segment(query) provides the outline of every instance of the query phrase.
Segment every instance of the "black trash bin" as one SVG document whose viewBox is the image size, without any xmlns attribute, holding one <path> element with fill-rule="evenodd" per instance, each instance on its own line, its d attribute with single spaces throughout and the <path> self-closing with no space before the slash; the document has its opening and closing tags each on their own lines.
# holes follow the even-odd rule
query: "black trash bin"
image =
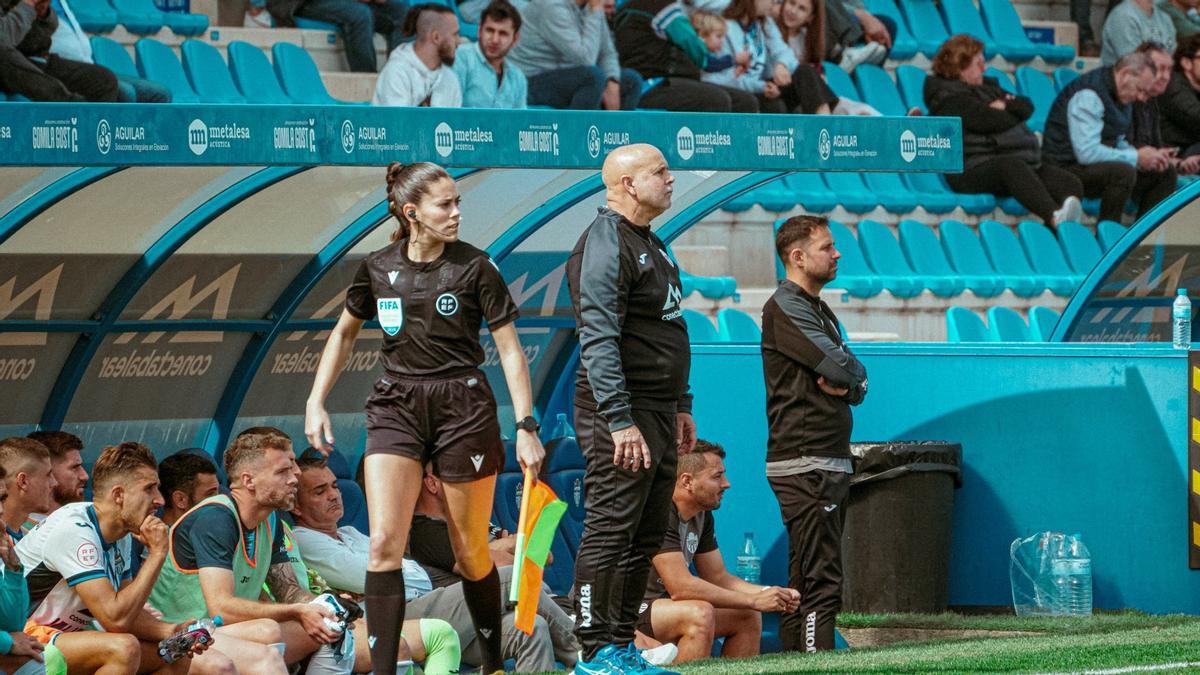
<svg viewBox="0 0 1200 675">
<path fill-rule="evenodd" d="M 949 563 L 954 490 L 961 486 L 961 444 L 936 441 L 852 443 L 855 469 L 848 498 L 843 547 L 844 580 L 843 611 L 878 613 L 904 612 L 935 613 L 945 611 L 948 603 Z"/>
</svg>

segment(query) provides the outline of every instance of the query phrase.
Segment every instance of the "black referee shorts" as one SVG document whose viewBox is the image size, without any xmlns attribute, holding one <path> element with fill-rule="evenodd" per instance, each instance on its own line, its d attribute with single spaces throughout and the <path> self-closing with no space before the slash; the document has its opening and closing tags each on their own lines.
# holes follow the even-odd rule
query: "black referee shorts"
<svg viewBox="0 0 1200 675">
<path fill-rule="evenodd" d="M 424 464 L 432 463 L 434 475 L 446 482 L 469 482 L 499 473 L 503 466 L 505 457 L 497 416 L 497 405 L 487 380 L 480 370 L 472 368 L 427 378 L 407 376 L 401 379 L 387 374 L 378 379 L 366 404 L 367 432 L 366 454 L 387 453 L 412 458 Z"/>
</svg>

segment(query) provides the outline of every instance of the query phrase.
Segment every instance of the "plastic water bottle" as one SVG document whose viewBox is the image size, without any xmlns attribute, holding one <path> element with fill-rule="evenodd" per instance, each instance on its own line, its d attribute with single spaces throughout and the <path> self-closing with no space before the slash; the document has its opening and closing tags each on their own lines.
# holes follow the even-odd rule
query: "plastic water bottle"
<svg viewBox="0 0 1200 675">
<path fill-rule="evenodd" d="M 1054 589 L 1051 613 L 1055 615 L 1076 616 L 1090 616 L 1092 612 L 1092 582 L 1090 554 L 1081 539 L 1079 534 L 1068 537 L 1064 537 L 1050 562 L 1050 574 Z"/>
<path fill-rule="evenodd" d="M 736 575 L 748 583 L 760 584 L 761 559 L 754 540 L 753 532 L 746 532 L 743 547 L 736 561 Z"/>
<path fill-rule="evenodd" d="M 170 664 L 188 655 L 196 643 L 207 644 L 212 642 L 216 629 L 223 624 L 222 618 L 219 616 L 211 618 L 203 618 L 189 625 L 182 631 L 161 641 L 158 646 L 158 653 L 165 663 Z"/>
<path fill-rule="evenodd" d="M 1179 288 L 1172 307 L 1173 339 L 1174 348 L 1185 349 L 1190 348 L 1192 334 L 1191 330 L 1192 304 L 1186 288 Z"/>
<path fill-rule="evenodd" d="M 568 421 L 566 413 L 558 413 L 556 417 L 556 422 L 553 428 L 550 438 L 555 439 L 575 436 L 575 431 Z"/>
</svg>

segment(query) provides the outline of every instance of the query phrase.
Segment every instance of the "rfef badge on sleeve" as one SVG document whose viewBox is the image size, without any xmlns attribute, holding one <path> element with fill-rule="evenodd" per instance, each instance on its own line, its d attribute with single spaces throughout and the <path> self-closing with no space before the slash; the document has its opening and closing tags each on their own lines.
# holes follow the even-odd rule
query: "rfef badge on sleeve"
<svg viewBox="0 0 1200 675">
<path fill-rule="evenodd" d="M 401 328 L 403 323 L 403 317 L 402 300 L 399 298 L 379 298 L 377 301 L 377 316 L 382 329 L 387 335 L 392 336 L 397 335 Z"/>
</svg>

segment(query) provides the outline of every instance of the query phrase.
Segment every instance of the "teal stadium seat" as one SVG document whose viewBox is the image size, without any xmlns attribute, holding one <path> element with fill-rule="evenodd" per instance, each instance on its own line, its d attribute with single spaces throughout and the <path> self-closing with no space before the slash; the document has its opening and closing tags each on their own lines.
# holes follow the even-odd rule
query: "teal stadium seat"
<svg viewBox="0 0 1200 675">
<path fill-rule="evenodd" d="M 293 16 L 293 21 L 298 29 L 324 31 L 341 35 L 339 26 L 333 23 L 318 20 L 300 16 Z"/>
<path fill-rule="evenodd" d="M 915 297 L 925 289 L 924 279 L 918 277 L 909 264 L 895 238 L 887 226 L 872 220 L 864 220 L 859 222 L 857 229 L 858 240 L 868 264 L 875 270 L 887 290 L 897 297 Z M 953 284 L 946 280 L 936 284 L 940 295 L 953 295 Z"/>
<path fill-rule="evenodd" d="M 788 188 L 785 183 L 786 176 L 781 176 L 738 197 L 722 206 L 724 210 L 735 212 L 742 212 L 748 210 L 755 204 L 761 205 L 764 210 L 780 213 L 790 211 L 797 203 L 794 191 Z"/>
<path fill-rule="evenodd" d="M 229 44 L 227 49 L 230 71 L 236 86 L 250 104 L 288 104 L 292 103 L 281 87 L 269 59 L 261 49 L 244 41 L 234 41 Z"/>
<path fill-rule="evenodd" d="M 718 311 L 717 320 L 717 329 L 720 340 L 726 342 L 753 343 L 758 344 L 761 340 L 761 330 L 750 314 L 734 308 L 724 308 Z"/>
<path fill-rule="evenodd" d="M 116 74 L 132 77 L 141 77 L 132 58 L 124 46 L 113 40 L 102 36 L 91 36 L 90 43 L 93 54 L 93 59 L 96 65 L 102 66 Z"/>
<path fill-rule="evenodd" d="M 1040 306 L 1034 306 L 1029 311 L 1030 340 L 1034 341 L 1049 342 L 1060 316 L 1059 312 Z"/>
<path fill-rule="evenodd" d="M 1055 70 L 1053 74 L 1053 78 L 1056 90 L 1060 91 L 1073 81 L 1079 77 L 1079 72 L 1072 68 L 1066 67 L 1060 67 Z"/>
<path fill-rule="evenodd" d="M 885 16 L 890 18 L 895 22 L 897 29 L 889 55 L 889 60 L 902 61 L 909 60 L 918 53 L 918 44 L 904 17 L 893 0 L 866 0 L 865 5 L 866 10 L 875 16 Z"/>
<path fill-rule="evenodd" d="M 854 78 L 865 101 L 886 116 L 904 117 L 907 113 L 907 108 L 904 104 L 895 83 L 883 68 L 872 64 L 861 64 L 854 70 Z"/>
<path fill-rule="evenodd" d="M 906 108 L 919 108 L 923 114 L 929 114 L 923 95 L 924 86 L 927 75 L 926 71 L 918 67 L 906 64 L 897 66 L 895 72 L 898 85 Z"/>
<path fill-rule="evenodd" d="M 125 27 L 128 32 L 139 35 L 155 35 L 165 24 L 164 13 L 155 6 L 151 0 L 108 0 L 117 14 L 118 22 Z M 88 0 L 94 2 L 104 0 Z"/>
<path fill-rule="evenodd" d="M 1124 236 L 1128 229 L 1122 224 L 1109 220 L 1105 220 L 1098 223 L 1097 229 L 1100 242 L 1106 251 L 1110 249 Z"/>
<path fill-rule="evenodd" d="M 308 53 L 303 48 L 289 43 L 279 42 L 272 47 L 272 53 L 276 75 L 284 90 L 292 101 L 298 104 L 331 105 L 343 103 L 330 95 L 324 85 L 317 67 Z"/>
<path fill-rule="evenodd" d="M 1054 85 L 1048 77 L 1040 71 L 1028 66 L 1022 66 L 1016 70 L 1017 82 L 1023 95 L 1031 99 L 1034 106 L 1034 113 L 1026 123 L 1032 130 L 1040 132 L 1044 130 L 1046 120 L 1057 93 Z"/>
<path fill-rule="evenodd" d="M 826 83 L 836 96 L 858 101 L 862 101 L 862 95 L 848 73 L 836 64 L 826 61 L 823 65 L 823 72 Z"/>
<path fill-rule="evenodd" d="M 1032 267 L 1014 233 L 1008 226 L 990 220 L 981 222 L 980 229 L 981 239 L 991 261 L 996 270 L 1005 277 L 1006 285 L 1015 293 L 1023 297 L 1033 297 L 1041 294 L 1045 289 L 1045 283 Z"/>
<path fill-rule="evenodd" d="M 1019 93 L 1016 85 L 1009 74 L 992 66 L 988 66 L 985 70 L 984 75 L 996 79 L 1000 87 L 1009 93 L 1015 95 Z"/>
<path fill-rule="evenodd" d="M 831 288 L 843 289 L 852 296 L 862 298 L 872 297 L 879 294 L 884 288 L 883 281 L 869 265 L 853 233 L 842 223 L 830 220 L 829 226 L 837 249 L 841 256 L 838 262 L 838 276 L 827 285 Z"/>
<path fill-rule="evenodd" d="M 682 309 L 682 315 L 688 328 L 689 339 L 692 344 L 703 343 L 712 343 L 720 341 L 716 328 L 706 315 L 695 310 L 687 309 Z"/>
<path fill-rule="evenodd" d="M 71 3 L 70 8 L 81 28 L 88 33 L 107 33 L 113 31 L 119 22 L 117 13 L 108 2 L 101 0 L 85 0 L 81 2 Z"/>
<path fill-rule="evenodd" d="M 1024 221 L 1018 225 L 1021 245 L 1033 267 L 1051 291 L 1060 296 L 1069 297 L 1082 281 L 1083 275 L 1075 272 L 1068 263 L 1058 240 L 1051 231 L 1039 223 Z"/>
<path fill-rule="evenodd" d="M 878 197 L 871 192 L 857 173 L 840 171 L 824 173 L 824 180 L 832 192 L 836 195 L 838 203 L 846 210 L 853 213 L 868 213 L 881 204 Z"/>
<path fill-rule="evenodd" d="M 755 190 L 754 197 L 763 209 L 779 214 L 786 213 L 799 205 L 811 214 L 823 214 L 833 210 L 838 204 L 838 197 L 826 187 L 820 173 L 812 172 L 800 172 L 785 175 Z"/>
<path fill-rule="evenodd" d="M 913 220 L 906 220 L 899 223 L 900 247 L 915 273 L 921 277 L 925 286 L 938 295 L 946 297 L 961 294 L 968 285 L 969 277 L 956 272 L 949 262 L 941 245 L 932 229 L 924 224 Z M 993 278 L 987 281 L 994 285 L 998 283 Z"/>
<path fill-rule="evenodd" d="M 248 101 L 239 91 L 225 62 L 215 47 L 208 43 L 195 40 L 185 40 L 181 46 L 182 62 L 193 88 L 204 103 L 219 104 L 244 104 Z"/>
<path fill-rule="evenodd" d="M 353 479 L 339 478 L 335 481 L 341 494 L 344 511 L 342 518 L 336 523 L 339 527 L 350 525 L 364 533 L 369 533 L 369 517 L 365 496 L 361 487 Z"/>
<path fill-rule="evenodd" d="M 693 275 L 681 269 L 680 273 L 682 289 L 681 290 L 684 297 L 689 296 L 693 291 L 708 299 L 718 300 L 735 296 L 737 292 L 736 278 L 725 276 L 703 276 Z"/>
<path fill-rule="evenodd" d="M 1048 63 L 1067 63 L 1075 57 L 1075 49 L 1068 45 L 1061 45 L 1034 43 L 1025 32 L 1019 16 L 1010 0 L 980 0 L 980 8 L 984 21 L 992 36 L 997 42 L 1001 53 L 1006 55 L 1013 49 L 1024 51 L 1030 50 Z"/>
<path fill-rule="evenodd" d="M 939 229 L 943 250 L 954 269 L 962 275 L 967 288 L 979 297 L 992 297 L 1002 294 L 1007 287 L 1007 281 L 993 266 L 978 237 L 972 229 L 959 221 L 949 220 L 941 222 Z M 1032 285 L 1032 280 L 1025 282 Z"/>
<path fill-rule="evenodd" d="M 946 317 L 947 325 L 947 341 L 954 343 L 979 342 L 988 342 L 992 341 L 987 327 L 979 316 L 967 309 L 960 307 L 952 307 L 947 309 Z"/>
<path fill-rule="evenodd" d="M 904 183 L 899 174 L 890 172 L 865 172 L 859 175 L 868 189 L 878 200 L 885 210 L 891 213 L 901 215 L 911 213 L 920 205 L 920 198 Z"/>
<path fill-rule="evenodd" d="M 923 173 L 906 173 L 901 176 L 911 189 L 919 194 L 921 205 L 928 211 L 935 213 L 947 213 L 957 207 L 972 215 L 981 215 L 990 213 L 997 207 L 994 195 L 986 194 L 957 193 L 950 188 L 941 174 Z M 950 209 L 943 209 L 947 203 L 951 204 Z"/>
<path fill-rule="evenodd" d="M 987 310 L 989 331 L 993 342 L 1026 342 L 1030 341 L 1029 327 L 1021 316 L 1016 312 L 1008 307 L 996 306 Z"/>
<path fill-rule="evenodd" d="M 950 34 L 966 33 L 980 40 L 985 46 L 985 56 L 989 58 L 999 55 L 1012 62 L 1025 63 L 1036 57 L 1037 51 L 1028 40 L 1023 44 L 999 41 L 988 29 L 973 0 L 941 0 L 941 8 Z"/>
<path fill-rule="evenodd" d="M 1084 276 L 1090 273 L 1102 257 L 1104 252 L 1095 235 L 1087 227 L 1075 222 L 1064 222 L 1058 228 L 1058 235 L 1068 262 L 1075 273 Z"/>
<path fill-rule="evenodd" d="M 917 41 L 919 51 L 931 59 L 940 47 L 950 36 L 937 8 L 935 0 L 906 0 L 899 5 L 904 13 L 907 24 Z"/>
<path fill-rule="evenodd" d="M 201 102 L 199 97 L 191 85 L 179 60 L 168 46 L 150 38 L 142 38 L 134 45 L 139 71 L 144 78 L 154 81 L 168 88 L 171 92 L 173 103 L 196 104 Z"/>
</svg>

